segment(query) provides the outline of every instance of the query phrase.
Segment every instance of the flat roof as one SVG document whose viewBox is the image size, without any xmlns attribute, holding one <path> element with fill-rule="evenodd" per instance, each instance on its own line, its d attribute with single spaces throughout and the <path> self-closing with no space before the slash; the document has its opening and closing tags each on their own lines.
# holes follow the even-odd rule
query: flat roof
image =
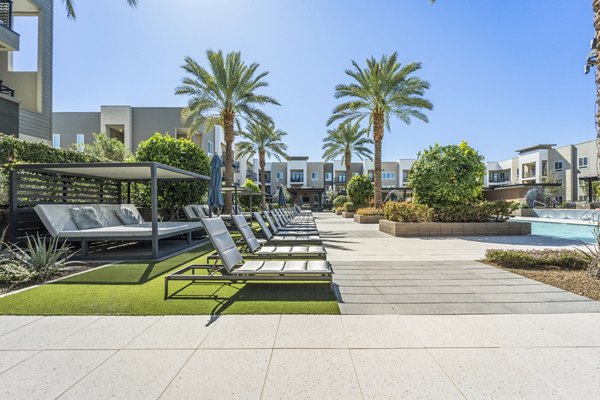
<svg viewBox="0 0 600 400">
<path fill-rule="evenodd" d="M 550 149 L 556 146 L 556 144 L 538 144 L 536 145 L 520 149 L 515 150 L 518 154 L 523 153 L 535 150 L 546 149 Z"/>
<path fill-rule="evenodd" d="M 153 162 L 109 162 L 105 163 L 61 163 L 39 164 L 19 164 L 13 167 L 17 170 L 26 170 L 39 172 L 56 173 L 74 176 L 94 178 L 110 179 L 121 181 L 143 181 L 150 180 L 152 175 L 152 168 L 156 167 L 157 177 L 158 180 L 210 180 L 210 177 L 159 163 Z"/>
</svg>

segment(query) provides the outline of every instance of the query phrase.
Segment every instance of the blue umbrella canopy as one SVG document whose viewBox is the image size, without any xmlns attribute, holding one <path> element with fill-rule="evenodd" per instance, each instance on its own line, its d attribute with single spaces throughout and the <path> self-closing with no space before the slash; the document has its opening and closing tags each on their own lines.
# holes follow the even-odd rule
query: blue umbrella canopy
<svg viewBox="0 0 600 400">
<path fill-rule="evenodd" d="M 278 190 L 278 203 L 280 206 L 284 206 L 286 204 L 285 197 L 282 186 L 280 186 Z"/>
<path fill-rule="evenodd" d="M 215 154 L 211 159 L 210 168 L 211 168 L 210 175 L 210 180 L 208 201 L 208 205 L 213 208 L 219 208 L 223 206 L 224 202 L 222 192 L 222 174 L 221 169 L 224 165 L 224 164 L 219 155 Z"/>
</svg>

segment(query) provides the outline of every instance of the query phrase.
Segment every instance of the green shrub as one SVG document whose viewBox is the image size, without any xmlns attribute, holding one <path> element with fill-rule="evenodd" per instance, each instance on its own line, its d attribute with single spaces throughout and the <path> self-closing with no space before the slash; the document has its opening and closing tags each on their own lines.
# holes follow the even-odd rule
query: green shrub
<svg viewBox="0 0 600 400">
<path fill-rule="evenodd" d="M 386 202 L 383 211 L 385 219 L 396 222 L 429 222 L 433 221 L 434 214 L 433 209 L 425 205 L 402 202 Z"/>
<path fill-rule="evenodd" d="M 413 165 L 409 177 L 409 185 L 414 189 L 414 198 L 417 203 L 424 204 L 434 208 L 447 206 L 451 204 L 470 204 L 479 201 L 482 195 L 483 180 L 485 173 L 485 167 L 482 156 L 464 141 L 459 145 L 441 146 L 437 144 L 419 153 L 417 159 Z"/>
<path fill-rule="evenodd" d="M 366 208 L 361 208 L 357 209 L 356 213 L 359 215 L 372 216 L 381 216 L 385 215 L 383 209 L 372 207 L 368 207 Z"/>
<path fill-rule="evenodd" d="M 362 207 L 368 204 L 368 200 L 374 195 L 373 186 L 371 181 L 367 175 L 354 175 L 350 180 L 347 185 L 347 194 L 349 199 L 358 207 Z"/>
<path fill-rule="evenodd" d="M 585 270 L 588 266 L 589 262 L 583 254 L 576 250 L 568 250 L 564 249 L 560 250 L 551 249 L 537 250 L 509 250 L 487 249 L 484 261 L 504 268 L 527 269 L 557 268 L 571 270 Z"/>
<path fill-rule="evenodd" d="M 101 161 L 93 156 L 76 151 L 54 148 L 42 142 L 35 142 L 20 140 L 12 136 L 8 136 L 0 133 L 0 205 L 4 206 L 8 204 L 8 171 L 11 165 L 19 163 L 89 163 Z"/>
<path fill-rule="evenodd" d="M 246 194 L 242 194 L 238 196 L 238 201 L 241 207 L 246 211 L 260 211 L 260 205 L 262 200 L 261 196 L 252 196 L 252 200 L 250 200 L 250 195 Z M 260 193 L 260 188 L 254 181 L 250 179 L 246 179 L 242 187 L 243 188 L 249 190 L 254 193 Z M 252 202 L 252 210 L 250 210 L 250 202 Z"/>
<path fill-rule="evenodd" d="M 84 145 L 83 150 L 85 154 L 103 161 L 125 162 L 133 157 L 122 142 L 115 138 L 111 138 L 105 133 L 98 133 L 100 134 L 93 133 L 94 139 L 93 143 Z M 78 145 L 74 144 L 72 149 L 76 150 Z"/>
<path fill-rule="evenodd" d="M 205 152 L 188 139 L 178 139 L 164 134 L 156 133 L 155 135 L 139 144 L 136 153 L 136 160 L 141 161 L 154 161 L 200 174 L 210 175 L 210 164 L 209 159 Z M 178 182 L 160 182 L 158 189 L 158 202 L 162 215 L 172 220 L 186 204 L 198 204 L 208 189 L 208 181 L 202 181 Z M 140 184 L 138 188 L 139 192 L 139 202 L 146 205 L 150 204 L 150 189 L 148 184 Z"/>
<path fill-rule="evenodd" d="M 343 206 L 343 210 L 347 212 L 354 212 L 356 209 L 355 205 L 351 202 L 346 202 Z"/>
<path fill-rule="evenodd" d="M 339 207 L 342 207 L 348 200 L 347 196 L 343 195 L 339 195 L 333 200 L 333 204 L 336 209 Z"/>
<path fill-rule="evenodd" d="M 443 206 L 439 206 L 434 209 L 434 221 L 439 222 L 470 222 L 505 221 L 509 217 L 511 213 L 517 206 L 515 203 L 502 201 L 498 202 L 483 201 L 478 203 L 468 204 L 450 204 Z"/>
</svg>

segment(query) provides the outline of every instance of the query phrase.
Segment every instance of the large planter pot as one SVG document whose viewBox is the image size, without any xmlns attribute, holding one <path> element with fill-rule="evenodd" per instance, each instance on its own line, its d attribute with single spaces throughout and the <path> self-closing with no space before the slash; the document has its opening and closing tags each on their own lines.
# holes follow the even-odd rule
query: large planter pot
<svg viewBox="0 0 600 400">
<path fill-rule="evenodd" d="M 344 211 L 340 210 L 336 210 L 336 215 L 342 215 L 342 212 Z"/>
<path fill-rule="evenodd" d="M 355 212 L 353 212 L 343 211 L 342 214 L 343 218 L 353 218 L 355 214 Z"/>
<path fill-rule="evenodd" d="M 380 220 L 384 219 L 384 216 L 380 215 L 363 215 L 355 214 L 354 217 L 354 221 L 359 223 L 362 224 L 375 224 L 379 222 Z"/>
<path fill-rule="evenodd" d="M 465 236 L 515 236 L 531 234 L 531 224 L 528 222 L 486 222 L 444 223 L 435 222 L 419 223 L 411 223 L 395 222 L 383 219 L 379 221 L 379 231 L 398 237 L 429 237 L 454 236 L 458 237 Z"/>
</svg>

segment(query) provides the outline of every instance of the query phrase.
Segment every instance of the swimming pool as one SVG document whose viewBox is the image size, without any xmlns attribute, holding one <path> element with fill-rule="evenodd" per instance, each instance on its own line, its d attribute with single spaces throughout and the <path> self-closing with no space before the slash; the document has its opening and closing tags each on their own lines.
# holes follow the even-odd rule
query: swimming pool
<svg viewBox="0 0 600 400">
<path fill-rule="evenodd" d="M 553 222 L 539 222 L 530 220 L 527 222 L 531 222 L 531 234 L 566 239 L 577 240 L 588 243 L 594 243 L 595 241 L 593 234 L 596 225 L 586 225 L 565 223 Z"/>
</svg>

